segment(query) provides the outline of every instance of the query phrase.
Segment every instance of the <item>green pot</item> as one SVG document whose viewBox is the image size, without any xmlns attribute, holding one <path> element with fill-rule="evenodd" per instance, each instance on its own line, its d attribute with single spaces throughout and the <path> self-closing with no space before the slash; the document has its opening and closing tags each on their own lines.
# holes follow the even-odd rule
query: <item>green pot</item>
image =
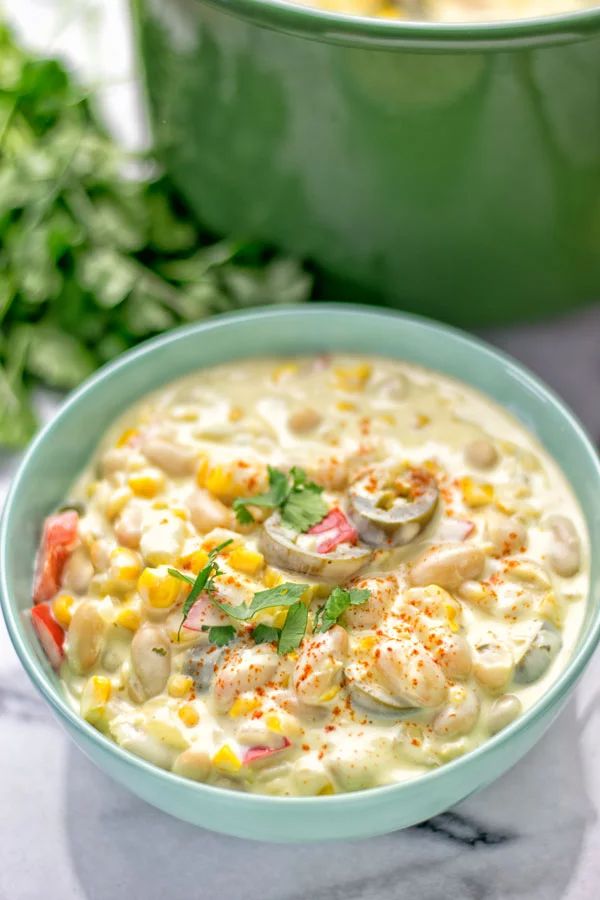
<svg viewBox="0 0 600 900">
<path fill-rule="evenodd" d="M 269 0 L 133 0 L 156 140 L 172 177 L 209 228 L 269 242 L 316 261 L 322 274 L 320 289 L 328 298 L 383 302 L 465 324 L 510 320 L 558 312 L 600 295 L 600 9 L 559 17 L 492 25 L 432 25 L 342 17 Z"/>
</svg>

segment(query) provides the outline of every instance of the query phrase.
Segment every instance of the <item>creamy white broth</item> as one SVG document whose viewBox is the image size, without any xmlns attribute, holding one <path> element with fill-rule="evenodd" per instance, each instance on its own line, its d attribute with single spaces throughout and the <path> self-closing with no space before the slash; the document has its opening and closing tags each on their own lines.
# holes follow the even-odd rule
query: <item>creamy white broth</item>
<svg viewBox="0 0 600 900">
<path fill-rule="evenodd" d="M 581 0 L 512 0 L 501 2 L 497 0 L 423 0 L 419 2 L 411 0 L 346 0 L 294 0 L 298 5 L 316 8 L 340 14 L 402 20 L 455 23 L 504 21 L 552 16 L 592 8 L 597 5 L 595 1 Z"/>
<path fill-rule="evenodd" d="M 91 465 L 78 480 L 68 500 L 83 506 L 58 590 L 35 591 L 67 634 L 57 662 L 67 696 L 80 714 L 122 746 L 160 766 L 208 783 L 273 794 L 315 796 L 410 779 L 478 746 L 541 697 L 569 660 L 581 625 L 588 582 L 588 548 L 584 520 L 563 474 L 531 435 L 503 409 L 474 390 L 437 373 L 393 360 L 345 356 L 315 358 L 250 360 L 200 371 L 145 398 L 111 428 Z M 296 465 L 322 487 L 326 509 L 340 509 L 352 535 L 326 554 L 317 548 L 335 532 L 303 533 L 273 523 L 278 514 L 263 508 L 264 521 L 240 526 L 232 509 L 233 499 L 258 494 L 267 488 L 267 464 L 283 472 Z M 212 548 L 226 540 L 233 542 L 219 553 L 214 599 L 237 606 L 250 603 L 255 594 L 288 582 L 310 585 L 301 598 L 309 610 L 305 636 L 293 651 L 278 655 L 276 643 L 256 643 L 253 630 L 258 623 L 282 628 L 288 609 L 265 609 L 244 622 L 226 615 L 204 594 L 179 631 L 189 586 L 167 573 L 170 566 L 194 578 Z M 347 610 L 330 630 L 315 635 L 316 615 L 335 586 L 371 591 L 368 600 Z M 304 567 L 324 557 L 364 562 L 354 573 L 307 575 Z M 235 639 L 219 649 L 201 625 L 235 627 Z M 381 509 L 409 506 L 407 524 L 381 526 Z M 356 485 L 364 478 L 382 506 L 358 506 Z M 523 683 L 523 656 L 536 634 L 544 647 L 528 656 L 528 683 Z M 453 564 L 431 569 L 448 550 L 456 555 Z M 369 480 L 382 477 L 386 484 L 381 494 Z M 427 507 L 428 491 L 438 499 Z M 504 724 L 497 706 L 505 704 Z"/>
</svg>

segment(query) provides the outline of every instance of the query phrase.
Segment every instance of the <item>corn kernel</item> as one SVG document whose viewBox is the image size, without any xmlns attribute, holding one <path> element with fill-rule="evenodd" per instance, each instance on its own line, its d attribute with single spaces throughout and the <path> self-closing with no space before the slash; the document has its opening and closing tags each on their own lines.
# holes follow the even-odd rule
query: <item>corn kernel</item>
<svg viewBox="0 0 600 900">
<path fill-rule="evenodd" d="M 182 722 L 188 727 L 193 727 L 198 724 L 200 717 L 196 709 L 188 703 L 178 709 L 178 715 Z"/>
<path fill-rule="evenodd" d="M 272 713 L 265 718 L 265 724 L 269 730 L 277 734 L 281 734 L 287 737 L 298 737 L 303 732 L 298 720 L 293 716 L 283 711 L 276 715 Z"/>
<path fill-rule="evenodd" d="M 374 635 L 368 635 L 358 640 L 358 647 L 361 651 L 366 652 L 370 651 L 374 647 L 377 642 L 377 637 Z"/>
<path fill-rule="evenodd" d="M 88 498 L 92 498 L 95 494 L 98 487 L 98 481 L 94 481 L 89 483 L 86 487 L 86 494 Z"/>
<path fill-rule="evenodd" d="M 445 612 L 448 623 L 450 630 L 454 633 L 458 633 L 460 629 L 459 623 L 458 619 L 460 615 L 460 610 L 452 604 L 445 604 Z"/>
<path fill-rule="evenodd" d="M 299 369 L 298 365 L 294 363 L 287 363 L 277 366 L 272 373 L 272 378 L 276 383 L 280 382 L 283 378 L 291 376 L 298 373 Z"/>
<path fill-rule="evenodd" d="M 134 581 L 140 574 L 142 567 L 141 559 L 135 551 L 122 547 L 118 547 L 111 552 L 110 557 L 110 576 L 115 579 L 121 581 Z"/>
<path fill-rule="evenodd" d="M 105 512 L 108 519 L 112 521 L 119 515 L 132 497 L 132 491 L 127 487 L 121 487 L 114 491 L 107 502 L 105 508 Z"/>
<path fill-rule="evenodd" d="M 129 486 L 136 496 L 142 497 L 148 499 L 155 497 L 158 492 L 162 489 L 164 482 L 164 477 L 157 471 L 145 469 L 139 472 L 133 473 L 129 476 L 128 482 Z"/>
<path fill-rule="evenodd" d="M 236 493 L 231 473 L 226 471 L 221 466 L 217 466 L 209 470 L 206 479 L 206 488 L 215 496 L 222 500 L 230 500 L 234 498 Z"/>
<path fill-rule="evenodd" d="M 230 717 L 235 718 L 246 714 L 256 709 L 261 705 L 259 698 L 247 696 L 239 696 L 234 702 L 228 713 Z"/>
<path fill-rule="evenodd" d="M 199 456 L 199 463 L 195 478 L 196 478 L 196 483 L 201 487 L 205 487 L 209 469 L 209 460 L 205 453 Z"/>
<path fill-rule="evenodd" d="M 356 411 L 356 405 L 349 401 L 341 400 L 336 403 L 336 406 L 339 411 L 346 412 L 351 412 Z"/>
<path fill-rule="evenodd" d="M 66 594 L 62 594 L 55 598 L 52 604 L 52 611 L 55 619 L 65 630 L 69 626 L 71 619 L 71 609 L 75 599 L 70 595 Z"/>
<path fill-rule="evenodd" d="M 240 546 L 232 550 L 228 557 L 229 564 L 236 570 L 248 575 L 255 575 L 261 570 L 264 565 L 264 558 L 262 554 L 256 551 L 251 550 L 243 546 Z"/>
<path fill-rule="evenodd" d="M 318 792 L 318 796 L 331 795 L 335 793 L 335 788 L 330 782 L 321 788 Z"/>
<path fill-rule="evenodd" d="M 416 417 L 416 428 L 422 428 L 429 424 L 432 421 L 428 415 L 422 413 L 418 413 Z"/>
<path fill-rule="evenodd" d="M 221 771 L 226 774 L 233 774 L 238 773 L 242 765 L 240 760 L 229 745 L 225 744 L 216 752 L 212 759 L 212 763 Z"/>
<path fill-rule="evenodd" d="M 190 553 L 180 559 L 180 566 L 190 570 L 195 576 L 204 568 L 205 568 L 209 561 L 208 554 L 204 549 L 200 548 Z"/>
<path fill-rule="evenodd" d="M 167 688 L 169 696 L 176 698 L 180 698 L 188 696 L 193 686 L 193 680 L 191 677 L 180 674 L 174 674 L 169 677 Z"/>
<path fill-rule="evenodd" d="M 116 447 L 120 448 L 125 446 L 129 444 L 132 439 L 138 434 L 138 429 L 134 428 L 126 428 L 121 434 L 118 439 L 116 443 Z"/>
<path fill-rule="evenodd" d="M 87 682 L 83 691 L 81 699 L 81 714 L 84 719 L 94 726 L 99 728 L 105 726 L 105 708 L 107 703 L 110 698 L 112 686 L 110 680 L 104 676 L 92 676 Z"/>
<path fill-rule="evenodd" d="M 231 406 L 228 416 L 230 422 L 234 423 L 238 421 L 243 418 L 244 413 L 242 409 L 238 406 Z"/>
<path fill-rule="evenodd" d="M 483 483 L 474 481 L 471 477 L 467 476 L 460 480 L 460 485 L 464 501 L 467 506 L 474 508 L 485 506 L 492 502 L 494 498 L 494 489 L 491 484 Z"/>
<path fill-rule="evenodd" d="M 181 582 L 169 574 L 166 567 L 158 568 L 145 568 L 139 577 L 137 585 L 140 593 L 150 606 L 161 609 L 169 608 L 176 602 L 179 597 L 181 589 Z"/>
<path fill-rule="evenodd" d="M 337 388 L 346 391 L 359 391 L 363 390 L 372 373 L 372 366 L 367 363 L 361 363 L 351 367 L 339 367 L 334 370 Z"/>
<path fill-rule="evenodd" d="M 380 417 L 382 421 L 391 426 L 395 426 L 397 423 L 396 417 L 390 413 L 381 413 Z"/>
<path fill-rule="evenodd" d="M 334 685 L 331 689 L 323 694 L 319 699 L 322 702 L 328 702 L 334 698 L 338 694 L 340 690 L 340 685 Z"/>
<path fill-rule="evenodd" d="M 280 573 L 269 567 L 267 567 L 264 572 L 262 580 L 265 587 L 270 588 L 276 587 L 282 583 L 283 579 Z"/>
<path fill-rule="evenodd" d="M 138 611 L 130 607 L 125 607 L 117 612 L 114 620 L 117 625 L 133 632 L 137 631 L 141 623 L 141 615 Z"/>
</svg>

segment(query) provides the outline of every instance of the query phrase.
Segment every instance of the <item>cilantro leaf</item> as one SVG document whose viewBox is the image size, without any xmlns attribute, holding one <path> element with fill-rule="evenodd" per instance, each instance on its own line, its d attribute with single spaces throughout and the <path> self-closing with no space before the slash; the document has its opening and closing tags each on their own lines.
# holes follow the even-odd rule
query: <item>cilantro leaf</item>
<svg viewBox="0 0 600 900">
<path fill-rule="evenodd" d="M 299 532 L 303 533 L 323 519 L 328 510 L 327 504 L 320 495 L 322 489 L 318 488 L 316 492 L 313 487 L 306 485 L 302 490 L 291 492 L 282 509 L 281 516 L 283 522 Z"/>
<path fill-rule="evenodd" d="M 289 492 L 288 478 L 286 474 L 270 466 L 268 468 L 269 489 L 265 492 L 249 498 L 237 498 L 233 503 L 233 509 L 240 523 L 245 524 L 249 524 L 255 520 L 247 507 L 251 505 L 259 507 L 275 508 L 281 506 L 285 501 Z"/>
<path fill-rule="evenodd" d="M 309 480 L 303 469 L 293 466 L 288 474 L 269 466 L 269 490 L 262 494 L 247 498 L 237 498 L 232 505 L 237 518 L 243 524 L 249 524 L 254 520 L 247 506 L 257 506 L 280 510 L 282 521 L 292 528 L 300 532 L 305 532 L 313 525 L 322 520 L 327 512 L 328 506 L 321 496 L 323 488 Z"/>
<path fill-rule="evenodd" d="M 210 593 L 215 590 L 213 580 L 220 572 L 216 559 L 217 555 L 227 546 L 233 543 L 233 539 L 228 539 L 210 551 L 207 565 L 199 572 L 195 579 L 176 569 L 172 568 L 168 568 L 168 572 L 171 576 L 190 584 L 192 588 L 183 605 L 182 612 L 182 617 L 177 634 L 179 640 L 181 630 L 198 596 L 205 590 Z"/>
<path fill-rule="evenodd" d="M 268 625 L 264 623 L 259 623 L 254 629 L 252 633 L 253 640 L 258 644 L 265 643 L 278 642 L 281 631 L 280 629 Z"/>
<path fill-rule="evenodd" d="M 203 626 L 201 631 L 207 631 L 209 641 L 219 647 L 224 646 L 236 637 L 236 631 L 233 625 L 224 625 L 222 626 Z"/>
<path fill-rule="evenodd" d="M 249 607 L 243 604 L 236 606 L 213 599 L 214 603 L 225 613 L 235 619 L 243 621 L 249 620 L 259 611 L 277 606 L 290 607 L 299 600 L 307 589 L 309 585 L 303 584 L 286 582 L 273 588 L 256 593 Z"/>
<path fill-rule="evenodd" d="M 325 603 L 317 613 L 317 626 L 316 630 L 320 632 L 325 632 L 331 628 L 351 605 L 359 605 L 367 601 L 370 596 L 370 591 L 366 589 L 352 589 L 349 591 L 339 587 L 335 587 L 330 594 Z"/>
<path fill-rule="evenodd" d="M 308 609 L 306 605 L 299 600 L 289 608 L 286 618 L 279 637 L 278 648 L 278 654 L 283 655 L 299 647 L 305 634 L 308 617 Z"/>
</svg>

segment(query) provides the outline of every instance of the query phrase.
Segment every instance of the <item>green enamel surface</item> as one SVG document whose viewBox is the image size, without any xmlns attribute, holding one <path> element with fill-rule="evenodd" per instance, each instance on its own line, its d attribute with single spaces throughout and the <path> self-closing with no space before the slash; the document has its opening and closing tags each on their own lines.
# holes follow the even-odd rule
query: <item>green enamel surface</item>
<svg viewBox="0 0 600 900">
<path fill-rule="evenodd" d="M 332 16 L 262 0 L 206 3 L 196 0 L 136 0 L 137 32 L 147 75 L 148 95 L 156 140 L 173 178 L 202 218 L 215 231 L 266 240 L 318 262 L 325 298 L 387 303 L 459 323 L 505 321 L 554 313 L 597 297 L 600 289 L 600 11 L 510 26 L 414 26 Z"/>
</svg>

